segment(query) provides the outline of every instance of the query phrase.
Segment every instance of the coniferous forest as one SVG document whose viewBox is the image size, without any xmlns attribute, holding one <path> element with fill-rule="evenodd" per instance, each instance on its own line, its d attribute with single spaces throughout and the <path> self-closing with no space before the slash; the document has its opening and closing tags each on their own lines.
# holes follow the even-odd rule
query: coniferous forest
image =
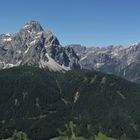
<svg viewBox="0 0 140 140">
<path fill-rule="evenodd" d="M 140 140 L 140 85 L 115 76 L 94 71 L 82 70 L 75 70 L 62 73 L 55 72 L 51 72 L 47 70 L 42 70 L 38 68 L 26 67 L 18 67 L 16 68 L 6 69 L 0 71 L 0 137 L 3 139 L 11 139 L 15 136 L 25 139 L 36 140 L 45 140 L 49 139 L 56 140 L 64 139 L 75 140 L 120 140 Z"/>
</svg>

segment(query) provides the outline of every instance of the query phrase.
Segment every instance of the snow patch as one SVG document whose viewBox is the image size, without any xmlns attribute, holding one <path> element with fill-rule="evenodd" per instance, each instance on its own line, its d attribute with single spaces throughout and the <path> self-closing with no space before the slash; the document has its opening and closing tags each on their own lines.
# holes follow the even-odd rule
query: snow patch
<svg viewBox="0 0 140 140">
<path fill-rule="evenodd" d="M 113 52 L 111 53 L 113 57 L 118 56 L 118 52 Z"/>
<path fill-rule="evenodd" d="M 96 63 L 96 68 L 99 68 L 103 66 L 105 64 L 103 63 Z"/>
<path fill-rule="evenodd" d="M 22 28 L 26 28 L 30 27 L 30 25 L 26 25 Z"/>
<path fill-rule="evenodd" d="M 80 61 L 81 61 L 87 58 L 87 56 L 85 56 L 81 58 Z"/>
<path fill-rule="evenodd" d="M 29 50 L 31 46 L 28 46 L 28 47 L 23 54 L 24 57 L 25 55 L 25 53 L 26 55 Z"/>
<path fill-rule="evenodd" d="M 10 33 L 6 33 L 5 35 L 10 37 L 12 35 Z"/>
<path fill-rule="evenodd" d="M 3 41 L 8 42 L 12 40 L 12 38 L 4 38 Z"/>
<path fill-rule="evenodd" d="M 29 30 L 26 32 L 31 33 Z"/>
<path fill-rule="evenodd" d="M 36 40 L 32 40 L 34 41 L 30 42 L 30 45 L 34 45 L 36 42 Z"/>
<path fill-rule="evenodd" d="M 20 50 L 15 51 L 20 54 L 23 52 Z"/>
</svg>

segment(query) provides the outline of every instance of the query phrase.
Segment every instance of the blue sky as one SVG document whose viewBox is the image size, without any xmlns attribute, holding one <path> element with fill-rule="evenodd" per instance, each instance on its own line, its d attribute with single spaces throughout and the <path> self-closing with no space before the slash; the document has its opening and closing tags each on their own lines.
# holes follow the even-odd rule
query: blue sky
<svg viewBox="0 0 140 140">
<path fill-rule="evenodd" d="M 57 36 L 60 41 L 62 45 L 71 44 L 80 44 L 88 46 L 106 46 L 111 44 L 118 45 L 120 44 L 125 45 L 134 44 L 132 43 L 140 42 L 140 0 L 0 0 L 0 34 L 9 32 L 12 33 L 18 32 L 19 29 L 27 22 L 31 20 L 39 20 L 44 29 L 50 30 Z"/>
</svg>

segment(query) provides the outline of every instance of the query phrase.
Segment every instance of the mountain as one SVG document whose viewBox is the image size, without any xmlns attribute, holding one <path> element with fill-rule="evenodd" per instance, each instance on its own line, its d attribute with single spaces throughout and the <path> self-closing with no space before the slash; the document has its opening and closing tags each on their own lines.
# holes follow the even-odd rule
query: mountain
<svg viewBox="0 0 140 140">
<path fill-rule="evenodd" d="M 31 66 L 38 67 L 44 69 L 48 69 L 52 71 L 62 71 L 60 72 L 67 71 L 73 69 L 80 69 L 80 68 L 84 69 L 101 71 L 107 73 L 116 74 L 114 75 L 120 76 L 134 82 L 140 82 L 140 70 L 139 72 L 140 64 L 140 44 L 138 43 L 128 47 L 118 46 L 110 46 L 102 48 L 96 47 L 92 47 L 88 48 L 84 46 L 78 45 L 73 44 L 62 47 L 58 39 L 54 36 L 52 32 L 48 31 L 45 31 L 37 21 L 30 21 L 23 26 L 18 33 L 14 34 L 0 34 L 0 69 L 4 69 L 12 67 L 23 66 Z"/>
<path fill-rule="evenodd" d="M 0 136 L 6 138 L 11 137 L 15 129 L 19 131 L 26 132 L 31 140 L 45 140 L 60 136 L 70 136 L 83 137 L 86 139 L 94 138 L 96 136 L 101 133 L 109 137 L 115 138 L 117 140 L 125 140 L 121 137 L 126 137 L 131 140 L 136 140 L 140 139 L 140 88 L 139 84 L 133 83 L 115 76 L 93 71 L 83 70 L 76 70 L 68 71 L 64 73 L 56 72 L 51 72 L 47 70 L 29 67 L 16 67 L 14 68 L 0 70 Z"/>
<path fill-rule="evenodd" d="M 78 57 L 75 53 L 72 48 L 65 48 L 61 46 L 58 40 L 52 33 L 48 31 L 44 31 L 39 22 L 35 21 L 29 21 L 25 26 L 21 28 L 19 32 L 13 35 L 11 34 L 4 34 L 0 35 L 0 69 L 3 69 L 22 65 L 38 67 L 55 71 L 64 71 L 72 69 L 79 68 L 80 66 L 78 63 Z"/>
<path fill-rule="evenodd" d="M 140 84 L 129 82 L 129 81 L 140 82 L 140 74 L 139 70 L 140 66 L 140 44 L 136 44 L 129 47 L 117 46 L 110 46 L 103 48 L 93 47 L 89 48 L 79 45 L 69 45 L 65 47 L 62 47 L 57 38 L 49 31 L 44 31 L 38 21 L 30 21 L 15 34 L 1 34 L 0 37 L 0 114 L 0 137 L 10 138 L 16 129 L 22 135 L 22 131 L 28 134 L 30 140 L 64 139 L 97 140 L 101 139 L 116 140 L 140 140 Z M 128 81 L 117 76 L 120 76 L 129 80 Z M 106 73 L 97 72 L 101 71 Z"/>
<path fill-rule="evenodd" d="M 80 58 L 79 63 L 80 63 L 82 68 L 84 69 L 88 69 L 92 70 L 93 69 L 95 70 L 113 74 L 120 76 L 127 79 L 128 80 L 136 82 L 140 82 L 140 70 L 139 72 L 140 66 L 140 45 L 139 43 L 128 47 L 118 46 L 110 46 L 102 48 L 97 47 L 93 47 L 87 48 L 83 46 L 79 45 L 68 45 L 67 47 L 73 48 L 76 53 L 79 57 Z"/>
</svg>

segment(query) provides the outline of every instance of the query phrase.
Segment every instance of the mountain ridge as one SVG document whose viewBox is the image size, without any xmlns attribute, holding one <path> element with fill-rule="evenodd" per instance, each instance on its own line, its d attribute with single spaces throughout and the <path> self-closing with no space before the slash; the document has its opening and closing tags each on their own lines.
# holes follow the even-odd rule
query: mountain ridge
<svg viewBox="0 0 140 140">
<path fill-rule="evenodd" d="M 127 47 L 119 46 L 113 46 L 113 45 L 101 48 L 97 47 L 93 47 L 87 48 L 86 46 L 76 45 L 74 44 L 63 47 L 60 43 L 56 36 L 54 36 L 52 32 L 44 30 L 38 21 L 32 21 L 28 22 L 22 27 L 18 33 L 14 34 L 0 34 L 0 69 L 4 69 L 7 68 L 20 66 L 24 65 L 25 66 L 32 66 L 50 70 L 53 71 L 58 71 L 62 72 L 67 71 L 73 69 L 84 69 L 95 70 L 120 76 L 128 80 L 135 82 L 140 82 L 140 73 L 138 69 L 140 68 L 140 43 L 135 44 Z"/>
<path fill-rule="evenodd" d="M 67 49 L 61 46 L 58 40 L 52 33 L 48 31 L 44 31 L 38 21 L 30 21 L 25 24 L 25 26 L 21 28 L 19 32 L 13 35 L 9 34 L 5 34 L 0 35 L 0 67 L 1 69 L 13 67 L 22 65 L 33 66 L 56 71 L 63 71 L 75 68 L 79 68 L 80 66 L 78 62 L 78 58 L 72 48 L 67 48 Z"/>
<path fill-rule="evenodd" d="M 140 43 L 138 43 L 128 47 L 118 46 L 113 46 L 113 45 L 106 47 L 101 48 L 97 47 L 92 47 L 88 48 L 84 46 L 78 45 L 68 45 L 68 47 L 70 47 L 74 49 L 76 53 L 79 57 L 79 62 L 82 68 L 84 69 L 88 69 L 92 70 L 92 69 L 103 72 L 110 73 L 120 76 L 128 80 L 135 82 L 140 81 L 140 71 L 138 71 L 138 69 L 140 62 Z M 132 73 L 131 74 L 131 75 L 128 74 Z"/>
</svg>

